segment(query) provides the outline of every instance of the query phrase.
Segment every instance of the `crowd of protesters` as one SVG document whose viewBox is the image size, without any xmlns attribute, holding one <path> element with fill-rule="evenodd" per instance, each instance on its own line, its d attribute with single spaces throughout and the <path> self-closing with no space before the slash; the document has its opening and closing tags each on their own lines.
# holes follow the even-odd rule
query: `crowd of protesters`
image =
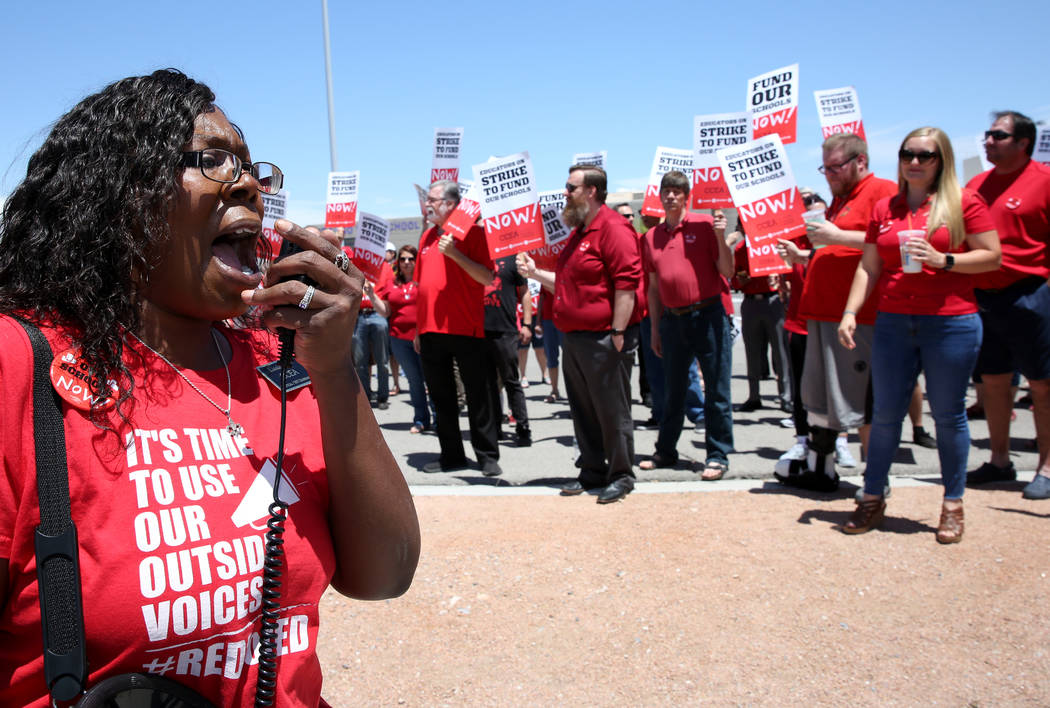
<svg viewBox="0 0 1050 708">
<path fill-rule="evenodd" d="M 951 143 L 936 127 L 913 130 L 900 144 L 895 181 L 871 174 L 866 142 L 855 134 L 833 135 L 822 144 L 822 168 L 832 198 L 829 204 L 815 188 L 799 188 L 806 210 L 806 236 L 776 246 L 791 272 L 752 278 L 744 224 L 728 232 L 725 215 L 688 212 L 691 178 L 680 172 L 667 172 L 659 185 L 664 219 L 643 216 L 639 234 L 632 205 L 606 206 L 607 175 L 599 166 L 575 165 L 569 169 L 562 218 L 572 231 L 553 268 L 540 268 L 528 253 L 492 262 L 479 225 L 459 239 L 441 229 L 460 199 L 456 182 L 431 184 L 419 250 L 404 246 L 394 264 L 395 277 L 371 294 L 357 329 L 370 331 L 374 313 L 390 316 L 395 355 L 408 375 L 414 410 L 413 433 L 431 428 L 426 393 L 430 392 L 442 455 L 424 467 L 425 472 L 448 472 L 466 468 L 456 405 L 465 398 L 477 464 L 489 477 L 498 475 L 500 421 L 513 424 L 518 447 L 532 444 L 525 401 L 525 361 L 531 345 L 552 388 L 546 402 L 560 403 L 562 380 L 578 448 L 577 476 L 560 491 L 567 496 L 594 490 L 599 504 L 620 501 L 634 488 L 635 470 L 675 466 L 684 420 L 704 427 L 706 456 L 699 478 L 714 481 L 728 474 L 733 450 L 733 407 L 730 397 L 733 289 L 742 294 L 740 317 L 749 394 L 735 409 L 746 413 L 762 407 L 759 382 L 774 374 L 782 426 L 794 428 L 797 440 L 770 471 L 785 486 L 822 493 L 839 489 L 838 467 L 857 467 L 846 440 L 851 429 L 858 433 L 865 470 L 854 513 L 841 531 L 857 535 L 881 524 L 890 490 L 888 473 L 901 439 L 903 419 L 911 416 L 913 443 L 937 449 L 945 492 L 936 537 L 943 544 L 962 540 L 964 487 L 1017 478 L 1008 456 L 1010 416 L 1019 375 L 1027 379 L 1031 392 L 1039 453 L 1037 472 L 1022 494 L 1029 499 L 1050 499 L 1050 332 L 1050 241 L 1050 168 L 1031 160 L 1036 134 L 1032 120 L 1013 111 L 997 113 L 983 143 L 992 169 L 960 186 Z M 980 410 L 968 414 L 988 416 L 992 459 L 967 474 L 970 440 L 965 399 L 971 378 L 981 384 Z M 655 451 L 636 460 L 630 390 L 631 366 L 638 360 L 643 397 L 653 414 L 638 426 L 659 428 Z M 370 349 L 378 371 L 377 406 L 386 401 L 385 350 Z M 923 373 L 936 435 L 922 427 Z M 370 335 L 363 333 L 359 349 L 367 361 Z M 505 390 L 510 413 L 501 416 L 501 390 Z"/>
</svg>

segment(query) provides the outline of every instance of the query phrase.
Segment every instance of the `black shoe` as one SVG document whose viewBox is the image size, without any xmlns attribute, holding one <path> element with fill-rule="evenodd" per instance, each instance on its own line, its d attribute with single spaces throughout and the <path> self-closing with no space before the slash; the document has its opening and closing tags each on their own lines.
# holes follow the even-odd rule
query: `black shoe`
<svg viewBox="0 0 1050 708">
<path fill-rule="evenodd" d="M 516 429 L 517 447 L 528 447 L 532 445 L 532 440 L 531 431 L 528 427 L 520 426 Z"/>
<path fill-rule="evenodd" d="M 389 409 L 389 402 L 387 401 L 381 401 L 375 406 L 380 410 L 385 410 Z"/>
<path fill-rule="evenodd" d="M 913 443 L 924 448 L 935 449 L 937 446 L 935 438 L 931 435 L 921 426 L 913 426 Z"/>
<path fill-rule="evenodd" d="M 560 494 L 562 496 L 575 496 L 583 493 L 586 489 L 579 480 L 574 480 L 567 483 L 561 487 Z"/>
<path fill-rule="evenodd" d="M 987 461 L 976 470 L 967 473 L 966 482 L 966 486 L 974 486 L 992 483 L 1003 482 L 1007 482 L 1016 480 L 1016 471 L 1013 464 L 1009 463 L 1004 467 L 998 467 Z"/>
<path fill-rule="evenodd" d="M 634 484 L 633 480 L 629 477 L 624 476 L 615 480 L 600 492 L 597 499 L 597 504 L 606 504 L 618 501 L 622 499 L 633 490 Z"/>
<path fill-rule="evenodd" d="M 642 397 L 641 401 L 643 406 L 648 408 L 652 408 L 652 398 L 650 393 L 645 393 Z"/>
<path fill-rule="evenodd" d="M 502 475 L 502 469 L 496 460 L 490 459 L 484 462 L 482 466 L 482 472 L 485 477 L 494 477 Z"/>
<path fill-rule="evenodd" d="M 424 465 L 423 472 L 428 474 L 454 472 L 468 469 L 465 461 L 455 464 L 444 465 L 440 460 L 435 460 Z"/>
<path fill-rule="evenodd" d="M 648 420 L 635 424 L 637 428 L 646 430 L 650 430 L 659 429 L 659 421 L 654 418 L 650 417 Z"/>
<path fill-rule="evenodd" d="M 824 493 L 833 493 L 839 489 L 839 475 L 835 472 L 833 478 L 821 473 L 816 473 L 803 466 L 796 467 L 793 460 L 791 473 L 785 475 L 774 471 L 775 478 L 783 485 L 795 488 Z M 796 474 L 795 469 L 799 470 Z"/>
<path fill-rule="evenodd" d="M 737 412 L 752 412 L 763 407 L 760 399 L 749 399 L 735 407 Z"/>
</svg>

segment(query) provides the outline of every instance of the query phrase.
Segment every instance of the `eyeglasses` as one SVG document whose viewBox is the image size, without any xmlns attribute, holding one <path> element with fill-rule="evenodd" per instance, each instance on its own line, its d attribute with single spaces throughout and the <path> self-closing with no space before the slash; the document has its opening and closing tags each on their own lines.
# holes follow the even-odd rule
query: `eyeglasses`
<svg viewBox="0 0 1050 708">
<path fill-rule="evenodd" d="M 1001 141 L 1014 136 L 1012 134 L 1002 130 L 989 130 L 984 133 L 985 140 L 991 138 L 996 141 Z"/>
<path fill-rule="evenodd" d="M 398 261 L 405 263 L 411 263 L 416 261 L 416 258 L 412 257 L 401 257 Z"/>
<path fill-rule="evenodd" d="M 277 194 L 283 185 L 283 172 L 274 164 L 267 162 L 246 162 L 227 150 L 212 148 L 198 151 L 187 151 L 183 153 L 183 167 L 199 167 L 204 177 L 217 182 L 229 184 L 237 182 L 246 168 L 258 183 L 261 191 L 267 194 Z"/>
<path fill-rule="evenodd" d="M 578 185 L 574 185 L 570 183 L 565 183 L 565 189 L 567 193 L 572 194 L 576 191 L 575 190 L 583 186 L 583 183 Z"/>
<path fill-rule="evenodd" d="M 836 174 L 844 168 L 848 164 L 859 157 L 859 155 L 855 155 L 840 163 L 837 165 L 823 165 L 817 168 L 818 172 L 822 174 L 828 174 L 826 173 Z"/>
<path fill-rule="evenodd" d="M 626 219 L 629 220 L 633 220 L 636 216 L 632 213 L 624 213 L 620 214 Z"/>
<path fill-rule="evenodd" d="M 899 152 L 899 158 L 902 162 L 910 164 L 913 160 L 918 159 L 919 164 L 926 164 L 939 157 L 936 152 L 928 151 L 914 151 L 902 148 Z"/>
<path fill-rule="evenodd" d="M 447 201 L 451 201 L 449 199 L 442 197 L 437 198 L 427 196 L 424 203 L 430 204 L 434 204 Z"/>
</svg>

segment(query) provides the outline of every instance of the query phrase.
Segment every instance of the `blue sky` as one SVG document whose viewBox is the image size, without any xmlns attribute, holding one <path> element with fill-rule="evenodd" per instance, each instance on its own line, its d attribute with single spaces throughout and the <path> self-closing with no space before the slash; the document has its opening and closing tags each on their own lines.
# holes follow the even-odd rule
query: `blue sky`
<svg viewBox="0 0 1050 708">
<path fill-rule="evenodd" d="M 975 136 L 987 129 L 991 110 L 1010 108 L 1050 121 L 1050 81 L 1040 29 L 1050 25 L 1050 4 L 1023 1 L 1009 4 L 928 2 L 820 3 L 806 6 L 770 1 L 714 3 L 668 0 L 662 3 L 342 2 L 329 4 L 339 168 L 361 171 L 360 209 L 387 217 L 417 214 L 413 183 L 428 179 L 434 127 L 464 126 L 461 175 L 490 156 L 529 150 L 541 190 L 561 187 L 572 153 L 607 150 L 611 190 L 644 189 L 656 145 L 690 149 L 693 115 L 744 110 L 746 79 L 795 62 L 800 64 L 799 142 L 786 148 L 798 182 L 827 190 L 817 168 L 821 136 L 812 91 L 856 85 L 876 173 L 893 179 L 896 150 L 903 135 L 919 125 L 935 124 L 952 135 L 958 159 L 977 154 Z M 5 3 L 0 80 L 0 199 L 24 177 L 26 160 L 43 140 L 51 123 L 86 95 L 119 78 L 172 65 L 209 84 L 230 117 L 245 130 L 254 158 L 276 162 L 286 172 L 290 217 L 302 222 L 320 222 L 330 164 L 320 0 L 289 2 L 70 3 L 42 0 Z"/>
</svg>

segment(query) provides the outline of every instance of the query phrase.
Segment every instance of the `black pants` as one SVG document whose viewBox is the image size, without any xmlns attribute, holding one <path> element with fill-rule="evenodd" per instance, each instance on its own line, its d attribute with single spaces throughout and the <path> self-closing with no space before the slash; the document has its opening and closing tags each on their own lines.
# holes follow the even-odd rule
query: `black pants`
<svg viewBox="0 0 1050 708">
<path fill-rule="evenodd" d="M 489 361 L 483 339 L 473 337 L 436 333 L 420 334 L 420 353 L 424 377 L 434 406 L 437 433 L 441 449 L 440 463 L 444 466 L 464 465 L 466 459 L 459 424 L 459 412 L 453 368 L 453 360 L 457 363 L 466 394 L 471 441 L 479 465 L 483 465 L 486 460 L 499 460 L 498 438 L 499 432 L 498 410 L 493 410 L 487 384 Z"/>
<path fill-rule="evenodd" d="M 797 436 L 807 436 L 809 432 L 807 413 L 802 401 L 801 390 L 801 383 L 804 366 L 807 335 L 785 330 L 789 346 L 792 394 L 792 416 Z"/>
<path fill-rule="evenodd" d="M 486 331 L 486 342 L 490 363 L 487 368 L 490 373 L 489 388 L 493 410 L 498 414 L 501 409 L 499 398 L 499 387 L 501 381 L 507 394 L 508 404 L 519 429 L 528 427 L 528 417 L 525 397 L 521 384 L 518 357 L 518 333 L 511 332 Z"/>
<path fill-rule="evenodd" d="M 579 480 L 585 487 L 604 485 L 622 477 L 633 478 L 634 445 L 629 382 L 631 365 L 639 340 L 639 329 L 636 324 L 626 330 L 622 352 L 615 350 L 610 332 L 564 332 L 562 369 L 577 442 L 581 453 L 575 465 L 580 469 Z"/>
</svg>

